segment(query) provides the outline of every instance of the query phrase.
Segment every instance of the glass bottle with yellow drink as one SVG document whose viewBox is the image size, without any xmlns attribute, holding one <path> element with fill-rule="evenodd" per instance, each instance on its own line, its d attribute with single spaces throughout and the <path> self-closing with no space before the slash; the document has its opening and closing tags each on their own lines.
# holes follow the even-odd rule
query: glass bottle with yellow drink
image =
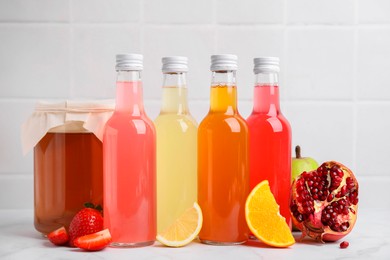
<svg viewBox="0 0 390 260">
<path fill-rule="evenodd" d="M 162 70 L 164 78 L 162 92 L 162 105 L 160 113 L 155 122 L 157 137 L 157 227 L 159 233 L 163 231 L 177 219 L 186 209 L 190 208 L 197 199 L 197 123 L 191 115 L 188 108 L 186 75 L 188 70 L 187 57 L 172 56 L 162 58 L 163 65 Z"/>
</svg>

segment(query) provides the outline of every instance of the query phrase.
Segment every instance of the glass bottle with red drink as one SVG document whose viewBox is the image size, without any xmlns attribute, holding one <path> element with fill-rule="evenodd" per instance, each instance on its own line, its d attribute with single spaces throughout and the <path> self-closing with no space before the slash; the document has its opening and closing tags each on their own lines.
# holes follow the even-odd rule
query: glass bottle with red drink
<svg viewBox="0 0 390 260">
<path fill-rule="evenodd" d="M 280 208 L 281 215 L 286 219 L 287 224 L 291 227 L 291 218 L 289 208 L 289 202 L 291 179 L 291 128 L 289 122 L 283 115 L 280 108 L 278 75 L 279 71 L 279 58 L 275 57 L 254 58 L 255 87 L 254 88 L 254 104 L 252 113 L 247 120 L 250 135 L 250 186 L 252 190 L 260 181 L 268 180 L 270 185 L 271 190 Z"/>
<path fill-rule="evenodd" d="M 117 83 L 116 104 L 114 113 L 106 125 L 103 138 L 103 164 L 104 212 L 104 227 L 109 229 L 112 237 L 111 246 L 126 247 L 136 247 L 150 245 L 154 243 L 156 235 L 156 140 L 155 128 L 152 122 L 145 113 L 143 103 L 141 73 L 143 56 L 138 54 L 121 54 L 116 56 Z"/>
</svg>

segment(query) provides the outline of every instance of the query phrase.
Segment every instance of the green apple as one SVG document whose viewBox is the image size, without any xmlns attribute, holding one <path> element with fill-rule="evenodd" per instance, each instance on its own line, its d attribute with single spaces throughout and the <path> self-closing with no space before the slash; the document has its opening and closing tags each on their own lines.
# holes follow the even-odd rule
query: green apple
<svg viewBox="0 0 390 260">
<path fill-rule="evenodd" d="M 307 172 L 310 171 L 317 169 L 319 166 L 317 162 L 317 161 L 312 158 L 308 157 L 301 157 L 301 149 L 299 145 L 298 144 L 295 148 L 296 157 L 292 157 L 292 181 L 299 175 L 305 171 Z"/>
</svg>

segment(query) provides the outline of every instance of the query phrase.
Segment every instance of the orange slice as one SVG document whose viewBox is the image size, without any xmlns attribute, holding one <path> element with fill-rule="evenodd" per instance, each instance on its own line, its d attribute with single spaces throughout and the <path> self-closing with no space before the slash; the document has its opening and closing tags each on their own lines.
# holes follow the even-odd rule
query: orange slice
<svg viewBox="0 0 390 260">
<path fill-rule="evenodd" d="M 253 234 L 260 240 L 266 244 L 275 247 L 287 247 L 294 244 L 295 240 L 286 222 L 284 217 L 280 215 L 279 207 L 270 189 L 268 181 L 264 180 L 253 189 L 246 200 L 245 213 L 247 224 Z"/>
<path fill-rule="evenodd" d="M 157 235 L 156 239 L 164 245 L 171 247 L 181 247 L 186 245 L 193 241 L 199 233 L 202 227 L 203 219 L 202 212 L 199 205 L 195 202 L 193 206 L 185 211 L 176 221 L 163 232 Z"/>
</svg>

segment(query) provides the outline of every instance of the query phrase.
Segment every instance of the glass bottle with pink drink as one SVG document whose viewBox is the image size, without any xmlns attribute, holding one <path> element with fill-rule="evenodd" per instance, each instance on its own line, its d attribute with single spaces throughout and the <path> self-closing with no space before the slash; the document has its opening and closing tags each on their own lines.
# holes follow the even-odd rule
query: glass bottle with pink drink
<svg viewBox="0 0 390 260">
<path fill-rule="evenodd" d="M 135 247 L 153 245 L 156 235 L 156 150 L 155 129 L 152 122 L 145 113 L 143 105 L 141 73 L 143 66 L 143 56 L 138 54 L 118 54 L 116 58 L 117 82 L 116 105 L 114 113 L 106 125 L 103 140 L 103 152 L 104 226 L 109 229 L 112 236 L 111 246 L 126 247 Z"/>
<path fill-rule="evenodd" d="M 289 202 L 291 179 L 291 128 L 289 123 L 280 111 L 278 74 L 279 70 L 279 58 L 273 57 L 254 58 L 255 87 L 254 88 L 254 103 L 253 110 L 247 121 L 250 134 L 250 186 L 252 190 L 260 181 L 268 180 L 273 194 L 280 207 L 281 215 L 285 217 L 287 224 L 291 227 L 291 218 L 289 208 Z"/>
</svg>

